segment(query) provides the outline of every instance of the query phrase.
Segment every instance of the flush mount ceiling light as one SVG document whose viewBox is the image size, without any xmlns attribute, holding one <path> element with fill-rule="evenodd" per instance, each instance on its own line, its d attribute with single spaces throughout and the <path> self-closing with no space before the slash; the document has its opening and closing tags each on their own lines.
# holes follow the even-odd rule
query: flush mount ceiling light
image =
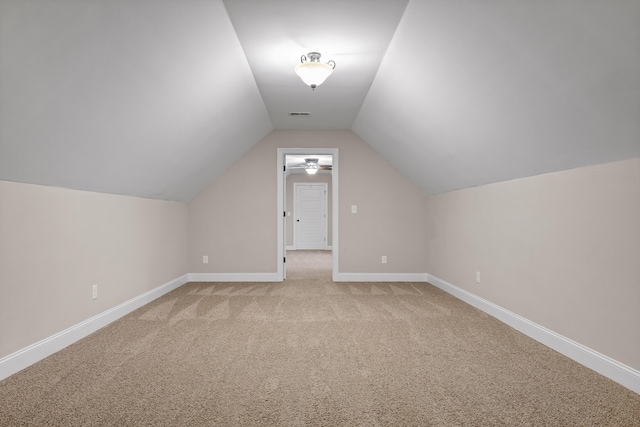
<svg viewBox="0 0 640 427">
<path fill-rule="evenodd" d="M 309 158 L 305 159 L 306 164 L 304 167 L 307 174 L 313 175 L 317 173 L 319 169 L 318 160 L 317 158 Z"/>
<path fill-rule="evenodd" d="M 295 72 L 303 81 L 306 84 L 314 90 L 318 86 L 324 82 L 329 75 L 331 75 L 335 67 L 335 61 L 331 60 L 326 63 L 321 63 L 320 60 L 321 54 L 317 52 L 311 52 L 301 57 L 301 64 L 298 64 L 295 68 Z"/>
<path fill-rule="evenodd" d="M 317 164 L 313 164 L 305 167 L 305 170 L 307 174 L 313 175 L 317 173 L 319 169 L 319 168 Z"/>
</svg>

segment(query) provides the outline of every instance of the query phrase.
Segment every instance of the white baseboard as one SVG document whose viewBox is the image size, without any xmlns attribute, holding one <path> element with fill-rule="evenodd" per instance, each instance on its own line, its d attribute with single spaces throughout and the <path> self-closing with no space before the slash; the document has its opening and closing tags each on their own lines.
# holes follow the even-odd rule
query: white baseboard
<svg viewBox="0 0 640 427">
<path fill-rule="evenodd" d="M 428 282 L 428 275 L 425 273 L 342 273 L 338 272 L 335 281 L 340 282 Z"/>
<path fill-rule="evenodd" d="M 428 274 L 428 282 L 463 301 L 487 313 L 528 336 L 610 379 L 639 394 L 640 394 L 640 372 L 613 359 L 527 319 L 434 276 Z"/>
<path fill-rule="evenodd" d="M 166 283 L 86 320 L 7 356 L 0 359 L 0 381 L 70 345 L 142 306 L 179 287 L 188 282 L 188 274 L 180 277 Z"/>
<path fill-rule="evenodd" d="M 276 282 L 280 281 L 276 272 L 272 273 L 190 273 L 188 276 L 190 282 Z"/>
<path fill-rule="evenodd" d="M 640 394 L 640 372 L 594 350 L 550 330 L 527 319 L 434 276 L 428 274 L 384 273 L 338 273 L 336 281 L 347 282 L 428 282 L 450 294 L 489 314 L 530 337 L 635 392 Z M 71 327 L 0 359 L 0 381 L 81 339 L 114 321 L 190 281 L 237 282 L 243 281 L 252 282 L 278 282 L 276 273 L 205 274 L 192 273 L 175 279 Z"/>
<path fill-rule="evenodd" d="M 429 276 L 425 273 L 338 273 L 336 282 L 427 282 Z M 280 282 L 276 273 L 190 273 L 188 276 L 190 282 Z"/>
<path fill-rule="evenodd" d="M 296 246 L 286 246 L 286 250 L 289 251 L 297 251 Z M 329 245 L 330 246 L 326 246 L 326 248 L 320 249 L 316 249 L 319 250 L 333 250 L 333 247 Z"/>
</svg>

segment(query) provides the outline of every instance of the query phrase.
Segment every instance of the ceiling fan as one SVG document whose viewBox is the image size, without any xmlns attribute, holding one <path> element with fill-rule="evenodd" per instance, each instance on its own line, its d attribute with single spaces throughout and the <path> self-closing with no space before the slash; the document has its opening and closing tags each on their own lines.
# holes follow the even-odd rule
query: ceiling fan
<svg viewBox="0 0 640 427">
<path fill-rule="evenodd" d="M 304 158 L 305 163 L 297 166 L 292 166 L 287 169 L 304 169 L 307 173 L 312 175 L 316 173 L 320 170 L 325 170 L 332 171 L 332 165 L 319 165 L 318 162 L 319 160 L 316 158 Z"/>
</svg>

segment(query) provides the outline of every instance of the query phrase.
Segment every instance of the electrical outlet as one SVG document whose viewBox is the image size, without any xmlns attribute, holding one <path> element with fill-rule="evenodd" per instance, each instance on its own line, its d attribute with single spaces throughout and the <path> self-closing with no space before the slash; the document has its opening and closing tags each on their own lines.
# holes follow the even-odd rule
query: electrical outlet
<svg viewBox="0 0 640 427">
<path fill-rule="evenodd" d="M 98 285 L 96 284 L 95 283 L 92 287 L 92 299 L 96 299 L 98 295 Z"/>
<path fill-rule="evenodd" d="M 353 213 L 353 214 L 357 213 L 357 205 L 352 205 L 351 208 L 351 213 Z"/>
<path fill-rule="evenodd" d="M 479 285 L 480 281 L 480 273 L 478 270 L 476 273 L 476 283 L 478 283 Z"/>
<path fill-rule="evenodd" d="M 209 261 L 208 256 L 203 256 L 203 261 L 202 259 L 203 264 L 208 264 Z"/>
<path fill-rule="evenodd" d="M 387 262 L 387 256 L 384 256 L 384 254 L 381 258 L 381 262 L 382 264 L 386 264 Z"/>
</svg>

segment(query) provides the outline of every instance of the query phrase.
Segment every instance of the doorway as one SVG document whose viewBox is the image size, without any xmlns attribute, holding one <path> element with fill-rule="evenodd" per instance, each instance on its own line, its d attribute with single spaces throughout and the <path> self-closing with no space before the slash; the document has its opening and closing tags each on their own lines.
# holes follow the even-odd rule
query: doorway
<svg viewBox="0 0 640 427">
<path fill-rule="evenodd" d="M 287 171 L 286 164 L 287 155 L 300 157 L 319 156 L 331 156 L 331 179 L 328 184 L 327 191 L 328 196 L 325 203 L 327 211 L 327 216 L 330 221 L 330 225 L 324 233 L 326 240 L 322 249 L 332 249 L 332 280 L 336 280 L 338 273 L 338 236 L 338 214 L 339 162 L 337 148 L 277 148 L 277 212 L 278 216 L 277 227 L 277 270 L 278 280 L 284 280 L 286 276 L 287 235 L 292 236 L 292 228 L 287 233 L 287 224 L 295 219 L 299 219 L 292 215 L 291 209 L 287 210 L 287 177 L 292 171 Z M 297 241 L 294 245 L 290 240 L 289 249 L 297 248 Z M 290 191 L 290 199 L 295 197 Z"/>
</svg>

